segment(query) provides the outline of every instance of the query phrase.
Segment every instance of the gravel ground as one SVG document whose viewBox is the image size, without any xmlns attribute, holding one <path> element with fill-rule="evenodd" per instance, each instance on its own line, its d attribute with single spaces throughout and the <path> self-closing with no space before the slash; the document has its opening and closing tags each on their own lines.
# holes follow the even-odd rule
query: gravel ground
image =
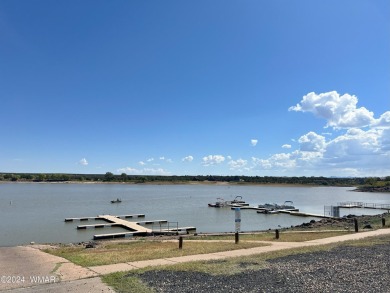
<svg viewBox="0 0 390 293">
<path fill-rule="evenodd" d="M 141 275 L 141 279 L 158 292 L 174 293 L 181 292 L 282 292 L 368 292 L 390 292 L 390 241 L 389 243 L 367 247 L 357 247 L 349 246 L 339 247 L 332 250 L 288 256 L 268 261 L 268 268 L 259 270 L 253 270 L 231 276 L 214 276 L 202 273 L 162 271 L 150 271 Z"/>
</svg>

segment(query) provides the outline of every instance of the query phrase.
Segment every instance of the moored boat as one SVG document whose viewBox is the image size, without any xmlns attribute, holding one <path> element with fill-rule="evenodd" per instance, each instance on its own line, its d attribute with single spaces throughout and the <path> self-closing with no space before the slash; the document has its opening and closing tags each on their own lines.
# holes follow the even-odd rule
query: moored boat
<svg viewBox="0 0 390 293">
<path fill-rule="evenodd" d="M 285 201 L 284 204 L 280 205 L 275 203 L 269 204 L 271 203 L 267 203 L 259 205 L 258 204 L 258 208 L 262 210 L 258 210 L 257 213 L 272 214 L 276 214 L 282 211 L 298 211 L 300 210 L 296 209 L 292 201 Z"/>
<path fill-rule="evenodd" d="M 214 203 L 209 203 L 208 205 L 209 207 L 213 207 L 218 208 L 226 206 L 226 201 L 222 198 L 217 198 L 217 201 Z"/>
</svg>

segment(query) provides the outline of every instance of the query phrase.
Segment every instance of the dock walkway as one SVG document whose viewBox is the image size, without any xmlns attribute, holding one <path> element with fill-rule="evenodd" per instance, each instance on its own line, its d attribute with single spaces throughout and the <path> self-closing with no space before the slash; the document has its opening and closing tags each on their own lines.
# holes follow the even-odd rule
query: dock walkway
<svg viewBox="0 0 390 293">
<path fill-rule="evenodd" d="M 116 227 L 123 228 L 129 232 L 124 232 L 110 233 L 94 235 L 94 240 L 100 239 L 123 238 L 127 237 L 140 236 L 145 236 L 153 234 L 186 234 L 197 231 L 195 227 L 182 227 L 170 228 L 167 220 L 141 221 L 136 222 L 132 221 L 128 221 L 121 218 L 143 218 L 146 216 L 143 214 L 137 214 L 133 215 L 123 215 L 119 216 L 107 215 L 99 215 L 96 217 L 68 218 L 65 219 L 65 222 L 81 221 L 96 220 L 102 220 L 108 223 L 104 224 L 77 225 L 77 229 Z M 142 224 L 146 225 L 155 224 L 159 224 L 159 229 L 155 230 L 142 226 Z M 168 224 L 168 228 L 163 228 L 160 224 Z"/>
<path fill-rule="evenodd" d="M 123 220 L 115 216 L 107 215 L 99 215 L 98 218 L 101 219 L 102 219 L 108 222 L 116 224 L 118 226 L 120 226 L 130 231 L 145 233 L 152 233 L 152 230 L 142 226 L 135 222 L 131 222 L 129 221 Z"/>
<path fill-rule="evenodd" d="M 357 208 L 376 209 L 386 210 L 390 211 L 390 204 L 369 203 L 347 201 L 348 202 L 341 202 L 337 203 L 337 207 L 342 208 Z"/>
</svg>

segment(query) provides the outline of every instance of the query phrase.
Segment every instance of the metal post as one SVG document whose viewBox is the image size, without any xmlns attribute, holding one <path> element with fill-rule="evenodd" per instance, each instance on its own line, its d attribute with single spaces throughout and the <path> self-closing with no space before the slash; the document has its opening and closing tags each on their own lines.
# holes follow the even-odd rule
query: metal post
<svg viewBox="0 0 390 293">
<path fill-rule="evenodd" d="M 275 238 L 278 239 L 279 239 L 279 231 L 277 228 L 275 231 Z"/>
<path fill-rule="evenodd" d="M 386 222 L 385 218 L 382 218 L 382 227 L 385 227 L 385 220 Z"/>
<path fill-rule="evenodd" d="M 239 234 L 237 231 L 235 234 L 235 244 L 238 244 L 239 242 Z"/>
</svg>

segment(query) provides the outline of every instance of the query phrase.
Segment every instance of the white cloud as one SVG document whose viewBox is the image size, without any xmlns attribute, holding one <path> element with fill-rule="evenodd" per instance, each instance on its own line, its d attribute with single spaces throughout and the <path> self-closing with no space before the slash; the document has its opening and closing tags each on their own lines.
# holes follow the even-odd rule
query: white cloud
<svg viewBox="0 0 390 293">
<path fill-rule="evenodd" d="M 140 171 L 137 169 L 129 167 L 124 167 L 126 168 L 121 168 L 116 171 L 119 173 L 125 173 L 129 175 L 136 175 L 140 174 Z"/>
<path fill-rule="evenodd" d="M 383 151 L 390 151 L 390 128 L 388 128 L 381 131 L 381 135 L 382 136 L 378 137 L 378 141 L 380 144 L 382 152 Z"/>
<path fill-rule="evenodd" d="M 327 140 L 322 136 L 315 133 L 311 132 L 299 138 L 300 149 L 289 153 L 283 153 L 275 154 L 267 158 L 252 158 L 252 172 L 255 171 L 267 170 L 268 174 L 275 171 L 275 175 L 282 173 L 293 175 L 317 175 L 330 176 L 334 175 L 343 176 L 382 176 L 390 171 L 390 167 L 388 163 L 390 159 L 390 128 L 382 129 L 383 128 L 364 130 L 357 128 L 350 128 L 343 134 L 331 140 Z"/>
<path fill-rule="evenodd" d="M 237 160 L 232 160 L 228 162 L 229 167 L 230 165 L 230 170 L 233 170 L 240 169 L 246 166 L 247 164 L 247 160 L 239 159 Z"/>
<path fill-rule="evenodd" d="M 142 161 L 141 160 L 138 164 L 142 166 L 145 165 L 146 165 L 146 163 Z"/>
<path fill-rule="evenodd" d="M 210 155 L 202 158 L 203 162 L 202 164 L 205 166 L 207 166 L 219 164 L 225 161 L 225 157 L 221 155 Z"/>
<path fill-rule="evenodd" d="M 171 172 L 161 168 L 153 169 L 155 168 L 149 168 L 137 169 L 130 167 L 124 167 L 126 168 L 121 168 L 116 171 L 119 173 L 125 173 L 129 175 L 163 175 L 161 176 L 168 175 L 172 175 Z"/>
<path fill-rule="evenodd" d="M 154 161 L 154 158 L 151 158 L 147 159 L 147 162 L 151 162 Z"/>
<path fill-rule="evenodd" d="M 252 162 L 255 167 L 259 167 L 262 169 L 290 169 L 295 167 L 296 166 L 296 162 L 295 158 L 293 158 L 292 154 L 286 153 L 278 153 L 280 154 L 275 154 L 270 157 L 267 159 L 262 159 L 254 157 L 252 157 Z"/>
<path fill-rule="evenodd" d="M 251 139 L 251 144 L 252 146 L 256 146 L 258 142 L 258 140 L 256 139 Z"/>
<path fill-rule="evenodd" d="M 290 107 L 289 111 L 311 112 L 316 116 L 327 120 L 327 127 L 340 128 L 363 127 L 373 124 L 375 120 L 373 116 L 373 112 L 368 111 L 365 107 L 356 108 L 358 100 L 357 97 L 349 94 L 340 95 L 335 91 L 332 92 L 322 93 L 318 95 L 313 92 L 309 93 L 295 106 Z"/>
<path fill-rule="evenodd" d="M 229 160 L 232 160 L 232 157 L 231 156 L 227 156 L 228 161 Z"/>
<path fill-rule="evenodd" d="M 194 157 L 190 155 L 185 157 L 182 159 L 182 161 L 187 162 L 192 162 L 194 158 L 192 158 Z"/>
<path fill-rule="evenodd" d="M 168 163 L 172 163 L 173 162 L 172 159 L 167 158 L 163 156 L 158 158 L 160 159 L 158 160 L 160 160 L 164 161 Z"/>
<path fill-rule="evenodd" d="M 373 155 L 379 153 L 380 147 L 379 138 L 383 133 L 382 131 L 372 130 L 365 131 L 357 128 L 352 128 L 347 131 L 344 135 L 341 135 L 331 141 L 327 144 L 326 153 L 327 158 L 337 159 L 339 162 L 347 160 L 348 161 L 360 161 L 363 159 L 359 156 L 366 155 Z"/>
<path fill-rule="evenodd" d="M 390 111 L 387 111 L 381 115 L 379 119 L 377 119 L 373 125 L 373 126 L 377 127 L 390 128 Z"/>
<path fill-rule="evenodd" d="M 283 147 L 282 148 L 286 149 L 290 149 L 292 146 L 289 144 L 285 144 L 281 146 Z"/>
<path fill-rule="evenodd" d="M 299 138 L 300 150 L 296 155 L 297 170 L 301 172 L 304 170 L 314 172 L 320 169 L 323 173 L 345 176 L 371 176 L 382 175 L 390 171 L 388 161 L 390 157 L 390 111 L 385 112 L 377 119 L 374 118 L 374 113 L 363 107 L 357 108 L 358 98 L 349 94 L 339 95 L 336 91 L 321 94 L 309 93 L 295 106 L 289 108 L 290 111 L 312 112 L 315 116 L 326 119 L 326 127 L 332 127 L 339 131 L 332 133 L 323 133 L 324 136 L 311 132 Z M 343 133 L 339 134 L 343 128 L 347 130 Z M 332 137 L 337 134 L 333 139 Z"/>
<path fill-rule="evenodd" d="M 325 137 L 317 134 L 314 132 L 310 132 L 300 137 L 298 141 L 300 144 L 300 151 L 317 152 L 323 152 L 325 149 L 326 145 L 325 141 Z"/>
<path fill-rule="evenodd" d="M 87 166 L 88 164 L 88 160 L 87 162 L 86 158 L 82 158 L 79 162 L 80 165 Z"/>
</svg>

